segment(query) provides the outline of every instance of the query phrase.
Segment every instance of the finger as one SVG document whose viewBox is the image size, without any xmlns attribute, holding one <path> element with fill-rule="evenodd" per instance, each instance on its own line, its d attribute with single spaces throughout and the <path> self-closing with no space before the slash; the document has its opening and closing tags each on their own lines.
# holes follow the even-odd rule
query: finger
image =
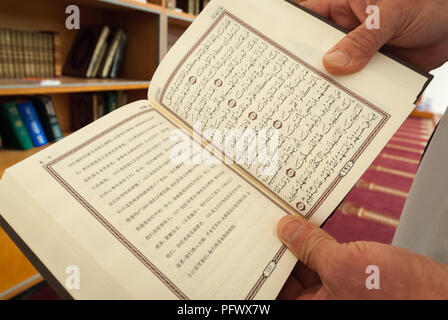
<svg viewBox="0 0 448 320">
<path fill-rule="evenodd" d="M 440 45 L 436 45 L 436 46 L 424 48 L 403 48 L 395 47 L 391 46 L 385 47 L 385 51 L 390 53 L 395 56 L 407 62 L 412 65 L 425 71 L 430 71 L 439 67 L 443 65 L 448 59 L 448 46 Z M 444 55 L 440 54 L 444 52 Z M 423 60 L 422 57 L 426 57 Z"/>
<path fill-rule="evenodd" d="M 301 2 L 300 5 L 316 13 L 327 20 L 331 20 L 338 25 L 348 30 L 352 30 L 360 25 L 360 21 L 354 13 L 352 9 L 346 1 L 337 1 L 333 0 L 329 1 L 325 0 L 306 0 L 308 1 Z"/>
<path fill-rule="evenodd" d="M 277 298 L 279 300 L 285 300 L 296 299 L 298 293 L 303 291 L 305 289 L 304 288 L 300 282 L 295 277 L 291 276 L 287 279 L 287 280 L 280 292 Z"/>
<path fill-rule="evenodd" d="M 322 300 L 326 298 L 325 289 L 320 285 L 318 285 L 311 288 L 306 289 L 299 293 L 297 300 Z"/>
<path fill-rule="evenodd" d="M 342 75 L 354 73 L 364 68 L 371 59 L 383 45 L 393 38 L 395 34 L 395 20 L 393 14 L 388 6 L 379 7 L 379 29 L 376 29 L 367 24 L 368 19 L 355 29 L 349 33 L 326 54 L 323 59 L 324 65 L 328 72 L 337 75 Z"/>
<path fill-rule="evenodd" d="M 331 6 L 330 1 L 326 0 L 307 0 L 305 1 L 295 1 L 298 2 L 302 6 L 316 13 L 326 19 L 330 19 L 330 10 Z"/>
<path fill-rule="evenodd" d="M 326 254 L 328 254 L 339 245 L 336 240 L 329 235 L 324 231 L 304 219 L 303 217 L 288 215 L 281 219 L 278 224 L 278 235 L 280 239 L 302 263 L 312 270 L 318 273 L 325 267 Z"/>
<path fill-rule="evenodd" d="M 293 276 L 302 284 L 304 288 L 307 288 L 312 287 L 318 284 L 321 284 L 321 281 L 318 275 L 313 271 L 304 265 L 302 262 L 298 261 L 296 265 L 293 270 L 292 275 Z"/>
</svg>

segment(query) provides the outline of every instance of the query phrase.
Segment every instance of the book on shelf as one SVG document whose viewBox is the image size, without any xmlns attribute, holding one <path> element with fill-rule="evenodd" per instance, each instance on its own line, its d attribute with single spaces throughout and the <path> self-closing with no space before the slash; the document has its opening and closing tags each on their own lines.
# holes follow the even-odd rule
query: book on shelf
<svg viewBox="0 0 448 320">
<path fill-rule="evenodd" d="M 177 0 L 176 3 L 177 8 L 181 10 L 186 13 L 188 13 L 192 15 L 198 15 L 205 7 L 210 1 L 204 0 Z"/>
<path fill-rule="evenodd" d="M 56 56 L 59 56 L 59 36 L 57 33 L 49 32 L 28 31 L 20 30 L 0 29 L 0 78 L 48 77 L 61 76 L 60 71 L 56 65 L 57 63 Z"/>
<path fill-rule="evenodd" d="M 118 29 L 114 30 L 107 26 L 99 27 L 87 28 L 79 31 L 75 39 L 63 69 L 63 75 L 91 78 L 116 78 L 122 61 L 126 45 L 126 35 L 123 29 Z"/>
<path fill-rule="evenodd" d="M 76 131 L 96 120 L 124 105 L 126 97 L 122 91 L 110 91 L 112 92 L 89 93 L 78 93 L 70 95 L 70 106 L 71 128 L 72 131 Z"/>
<path fill-rule="evenodd" d="M 110 74 L 108 75 L 112 78 L 117 78 L 119 74 L 120 68 L 122 65 L 126 49 L 127 41 L 127 35 L 128 34 L 124 33 L 121 36 L 120 41 L 113 57 L 112 62 L 110 69 Z"/>
<path fill-rule="evenodd" d="M 3 138 L 3 142 L 5 147 L 15 148 L 25 150 L 32 148 L 33 146 L 30 136 L 23 122 L 18 110 L 17 105 L 15 101 L 8 101 L 0 103 L 0 128 L 1 134 Z"/>
<path fill-rule="evenodd" d="M 53 102 L 49 96 L 37 96 L 32 98 L 32 102 L 34 106 L 39 119 L 45 134 L 49 142 L 53 142 L 61 140 L 63 136 L 57 116 Z"/>
<path fill-rule="evenodd" d="M 79 93 L 70 95 L 70 117 L 71 131 L 76 131 L 93 122 L 93 108 L 94 110 L 93 101 L 93 94 L 89 93 Z"/>
<path fill-rule="evenodd" d="M 31 101 L 26 100 L 18 101 L 17 106 L 18 110 L 24 124 L 27 129 L 32 142 L 35 147 L 39 147 L 47 144 L 48 142 L 47 138 L 41 124 L 34 107 Z"/>
<path fill-rule="evenodd" d="M 381 53 L 377 54 L 365 69 L 355 75 L 340 77 L 328 75 L 322 65 L 322 55 L 344 36 L 343 32 L 290 2 L 274 0 L 243 0 L 237 1 L 215 0 L 208 5 L 177 42 L 155 71 L 146 99 L 129 104 L 110 113 L 55 144 L 6 170 L 0 184 L 0 209 L 2 225 L 44 276 L 63 296 L 81 299 L 275 299 L 297 261 L 276 236 L 276 223 L 285 214 L 301 215 L 316 225 L 324 223 L 413 109 L 413 102 L 430 79 L 430 75 L 404 65 Z M 67 266 L 75 266 L 81 275 L 81 286 L 75 290 L 65 286 Z"/>
<path fill-rule="evenodd" d="M 118 92 L 114 91 L 110 91 L 112 92 L 108 92 L 104 93 L 105 105 L 105 112 L 106 114 L 110 113 L 114 111 L 118 108 Z"/>
<path fill-rule="evenodd" d="M 104 58 L 104 61 L 103 66 L 100 70 L 100 72 L 99 76 L 103 78 L 108 78 L 111 74 L 112 66 L 114 61 L 114 57 L 118 54 L 118 50 L 120 49 L 120 45 L 122 44 L 122 38 L 125 37 L 125 33 L 123 29 L 117 29 L 114 34 L 110 45 Z"/>
<path fill-rule="evenodd" d="M 117 94 L 117 108 L 121 107 L 127 104 L 128 100 L 128 99 L 127 95 L 125 91 L 118 91 Z"/>
<path fill-rule="evenodd" d="M 104 95 L 102 94 L 94 94 L 92 95 L 93 103 L 93 121 L 95 121 L 104 116 L 105 112 L 105 102 Z"/>
</svg>

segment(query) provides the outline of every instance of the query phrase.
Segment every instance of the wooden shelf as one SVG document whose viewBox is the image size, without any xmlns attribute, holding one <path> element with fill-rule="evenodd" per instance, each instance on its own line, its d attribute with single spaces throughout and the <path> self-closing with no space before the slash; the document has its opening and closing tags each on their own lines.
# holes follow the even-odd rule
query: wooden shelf
<svg viewBox="0 0 448 320">
<path fill-rule="evenodd" d="M 144 89 L 148 90 L 151 81 L 132 80 L 124 79 L 88 79 L 63 76 L 54 80 L 60 80 L 62 84 L 48 86 L 30 81 L 15 79 L 0 79 L 0 96 L 13 95 L 49 94 L 62 93 L 87 92 L 100 91 L 123 90 L 135 90 Z"/>
<path fill-rule="evenodd" d="M 56 0 L 67 5 L 73 4 L 87 6 L 93 8 L 105 9 L 120 10 L 136 10 L 143 11 L 160 14 L 163 12 L 164 8 L 162 5 L 149 2 L 143 3 L 138 1 L 130 0 Z"/>
<path fill-rule="evenodd" d="M 195 15 L 187 14 L 189 13 L 180 12 L 173 10 L 169 9 L 165 9 L 165 14 L 166 12 L 167 17 L 181 20 L 185 20 L 190 22 L 195 21 L 193 20 L 197 17 Z"/>
</svg>

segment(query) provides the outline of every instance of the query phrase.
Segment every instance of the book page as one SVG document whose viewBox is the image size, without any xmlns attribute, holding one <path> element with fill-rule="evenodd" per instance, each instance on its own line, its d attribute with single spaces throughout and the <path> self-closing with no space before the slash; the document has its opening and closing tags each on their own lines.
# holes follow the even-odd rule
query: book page
<svg viewBox="0 0 448 320">
<path fill-rule="evenodd" d="M 127 298 L 148 299 L 274 299 L 297 261 L 276 237 L 276 223 L 286 212 L 227 165 L 211 162 L 207 164 L 173 162 L 173 150 L 182 150 L 178 137 L 183 136 L 182 142 L 193 143 L 191 138 L 145 100 L 118 109 L 39 153 L 8 169 L 0 183 L 0 213 L 62 284 L 66 283 L 68 265 L 79 267 L 81 277 L 80 288 L 68 291 L 74 298 L 91 299 L 110 299 Z M 202 148 L 196 144 L 191 159 L 202 152 Z"/>
<path fill-rule="evenodd" d="M 313 16 L 282 0 L 266 0 L 262 2 L 251 0 L 234 1 L 214 0 L 171 49 L 154 76 L 148 98 L 170 111 L 220 151 L 231 158 L 248 174 L 266 187 L 273 196 L 293 213 L 300 214 L 318 225 L 322 224 L 352 187 L 414 107 L 413 103 L 428 78 L 381 54 L 377 54 L 363 71 L 351 76 L 335 77 L 326 73 L 321 62 L 323 55 L 345 34 Z M 227 129 L 240 130 L 241 134 L 235 139 L 226 140 Z M 263 129 L 274 132 L 262 140 L 258 135 Z M 243 152 L 235 152 L 239 140 L 243 140 Z M 250 141 L 257 141 L 258 147 L 251 149 Z M 266 142 L 264 149 L 260 147 L 260 140 Z"/>
</svg>

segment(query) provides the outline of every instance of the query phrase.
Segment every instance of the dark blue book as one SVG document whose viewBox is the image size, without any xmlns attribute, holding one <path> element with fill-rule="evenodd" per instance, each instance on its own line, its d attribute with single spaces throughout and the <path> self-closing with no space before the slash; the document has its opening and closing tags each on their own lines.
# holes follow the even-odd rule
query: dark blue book
<svg viewBox="0 0 448 320">
<path fill-rule="evenodd" d="M 30 101 L 23 101 L 25 102 L 20 101 L 17 105 L 19 113 L 33 143 L 33 145 L 37 147 L 42 146 L 48 143 L 48 141 L 33 105 Z"/>
<path fill-rule="evenodd" d="M 51 142 L 57 141 L 63 138 L 63 136 L 56 113 L 52 100 L 49 96 L 40 96 L 32 98 L 31 100 L 37 114 L 46 136 L 48 141 Z"/>
</svg>

